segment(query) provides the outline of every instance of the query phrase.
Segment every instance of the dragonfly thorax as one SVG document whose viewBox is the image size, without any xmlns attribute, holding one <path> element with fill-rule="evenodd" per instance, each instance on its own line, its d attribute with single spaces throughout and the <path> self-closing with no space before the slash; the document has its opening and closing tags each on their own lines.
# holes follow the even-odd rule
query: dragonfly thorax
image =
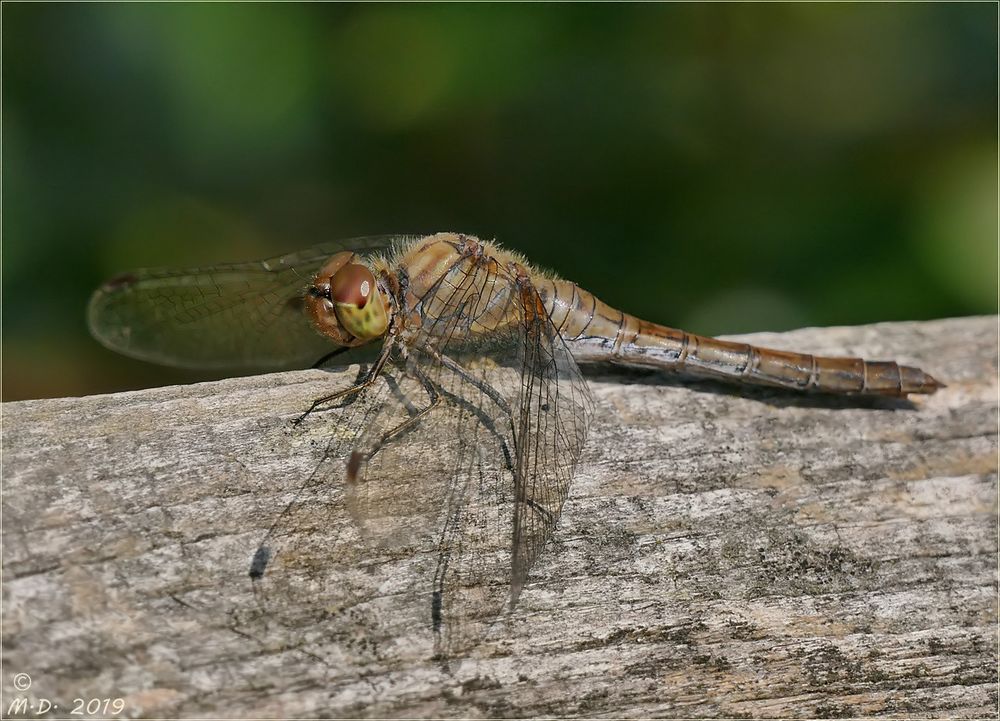
<svg viewBox="0 0 1000 721">
<path fill-rule="evenodd" d="M 317 330 L 341 345 L 351 346 L 361 345 L 383 335 L 387 330 L 390 312 L 388 299 L 368 267 L 356 261 L 359 257 L 353 252 L 342 252 L 331 257 L 315 276 L 306 296 L 306 310 Z"/>
</svg>

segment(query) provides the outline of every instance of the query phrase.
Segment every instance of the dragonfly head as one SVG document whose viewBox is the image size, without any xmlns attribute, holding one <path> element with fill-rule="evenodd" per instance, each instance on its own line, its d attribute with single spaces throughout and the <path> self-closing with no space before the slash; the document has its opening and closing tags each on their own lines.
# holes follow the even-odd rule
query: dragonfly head
<svg viewBox="0 0 1000 721">
<path fill-rule="evenodd" d="M 341 345 L 356 346 L 372 340 L 384 334 L 388 326 L 389 312 L 388 301 L 381 292 L 374 276 L 368 267 L 358 261 L 357 254 L 347 251 L 334 255 L 315 276 L 306 296 L 306 306 L 313 323 L 321 333 L 328 336 Z"/>
</svg>

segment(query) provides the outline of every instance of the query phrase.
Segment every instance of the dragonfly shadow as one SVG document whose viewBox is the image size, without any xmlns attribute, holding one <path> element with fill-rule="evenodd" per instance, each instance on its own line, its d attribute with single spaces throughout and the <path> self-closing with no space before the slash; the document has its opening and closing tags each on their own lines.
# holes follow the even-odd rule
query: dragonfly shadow
<svg viewBox="0 0 1000 721">
<path fill-rule="evenodd" d="M 836 409 L 866 409 L 884 411 L 914 411 L 919 408 L 909 399 L 889 396 L 838 395 L 812 392 L 807 393 L 778 387 L 739 385 L 712 379 L 694 379 L 690 377 L 657 370 L 643 370 L 603 364 L 583 368 L 584 375 L 590 381 L 607 381 L 612 383 L 687 388 L 696 392 L 745 398 L 777 408 L 792 407 Z"/>
</svg>

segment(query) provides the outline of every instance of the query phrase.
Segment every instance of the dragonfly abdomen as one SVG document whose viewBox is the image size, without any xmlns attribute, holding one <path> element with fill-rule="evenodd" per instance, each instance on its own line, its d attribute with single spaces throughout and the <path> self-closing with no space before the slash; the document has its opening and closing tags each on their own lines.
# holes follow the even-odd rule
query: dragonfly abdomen
<svg viewBox="0 0 1000 721">
<path fill-rule="evenodd" d="M 621 365 L 670 370 L 692 375 L 714 377 L 739 382 L 829 393 L 905 396 L 910 393 L 932 393 L 943 385 L 922 370 L 890 361 L 871 361 L 858 358 L 827 357 L 759 347 L 697 335 L 645 321 L 608 306 L 590 293 L 567 281 L 545 281 L 539 285 L 540 293 L 553 322 L 578 362 L 608 362 Z"/>
</svg>

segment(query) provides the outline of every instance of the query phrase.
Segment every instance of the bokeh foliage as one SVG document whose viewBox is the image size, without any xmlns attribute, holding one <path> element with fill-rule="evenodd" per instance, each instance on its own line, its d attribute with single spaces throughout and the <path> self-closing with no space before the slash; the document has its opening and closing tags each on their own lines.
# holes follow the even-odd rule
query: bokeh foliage
<svg viewBox="0 0 1000 721">
<path fill-rule="evenodd" d="M 608 302 L 652 320 L 707 334 L 995 312 L 997 296 L 997 6 L 993 4 L 777 4 L 493 5 L 127 4 L 3 4 L 3 399 L 90 393 L 206 377 L 167 371 L 114 356 L 88 338 L 83 317 L 88 294 L 105 278 L 136 266 L 202 264 L 267 256 L 327 239 L 375 233 L 456 230 L 495 238 L 592 290 Z"/>
</svg>

